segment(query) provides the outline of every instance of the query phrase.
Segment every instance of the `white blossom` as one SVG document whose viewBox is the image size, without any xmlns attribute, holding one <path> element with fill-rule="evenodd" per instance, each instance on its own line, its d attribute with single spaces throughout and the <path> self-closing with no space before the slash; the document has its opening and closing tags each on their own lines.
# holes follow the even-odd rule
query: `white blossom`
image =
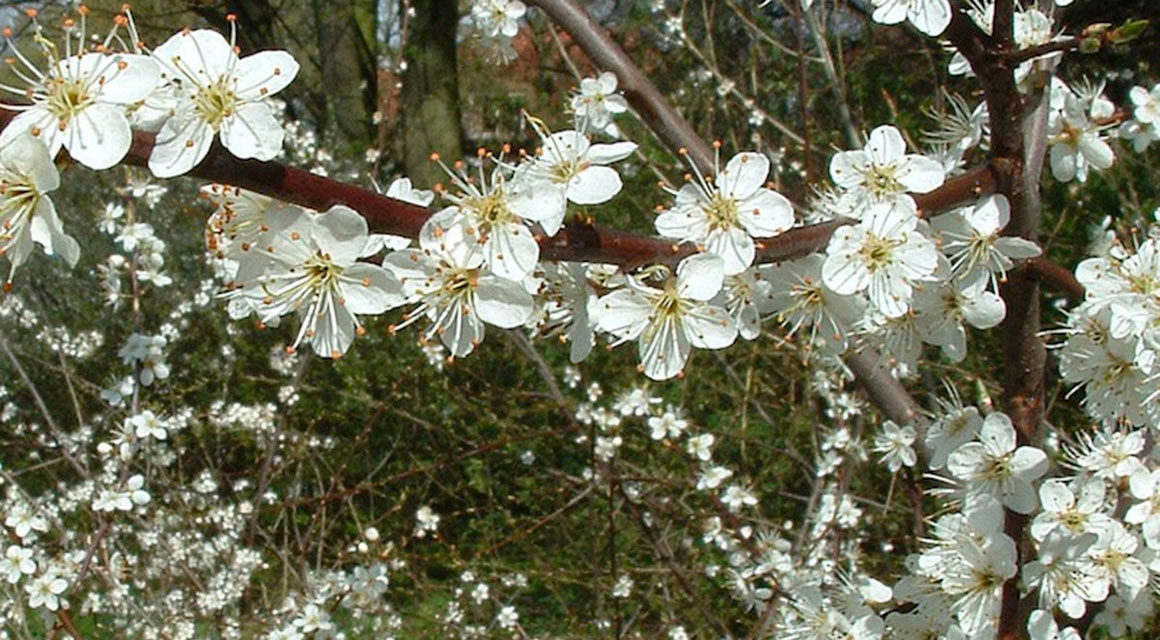
<svg viewBox="0 0 1160 640">
<path fill-rule="evenodd" d="M 290 84 L 298 74 L 299 64 L 286 51 L 266 51 L 239 58 L 236 52 L 236 31 L 232 30 L 230 40 L 213 30 L 185 30 L 176 34 L 153 51 L 153 56 L 160 64 L 175 98 L 149 159 L 149 168 L 157 177 L 170 177 L 185 174 L 205 158 L 214 139 L 218 137 L 229 152 L 237 157 L 271 160 L 281 151 L 284 137 L 283 126 L 275 117 L 269 99 Z"/>
<path fill-rule="evenodd" d="M 933 279 L 938 263 L 938 251 L 934 244 L 917 230 L 919 222 L 913 200 L 905 196 L 894 201 L 872 204 L 859 224 L 839 228 L 831 238 L 826 250 L 827 256 L 822 268 L 822 278 L 826 286 L 842 296 L 867 291 L 871 304 L 888 318 L 897 318 L 910 309 L 914 283 Z"/>
<path fill-rule="evenodd" d="M 1001 501 L 1003 505 L 1018 513 L 1029 514 L 1036 506 L 1036 496 L 1031 483 L 1043 475 L 1047 468 L 1047 459 L 1043 450 L 1030 446 L 1016 446 L 1016 432 L 1007 414 L 996 412 L 986 416 L 979 434 L 979 441 L 963 444 L 948 457 L 947 470 L 964 483 L 968 497 L 990 496 Z"/>
<path fill-rule="evenodd" d="M 661 235 L 704 245 L 707 251 L 721 257 L 726 275 L 734 275 L 742 272 L 753 264 L 756 253 L 755 237 L 775 236 L 790 228 L 794 220 L 792 205 L 784 196 L 763 186 L 770 170 L 769 160 L 764 155 L 752 152 L 742 152 L 733 157 L 723 169 L 719 168 L 711 181 L 702 176 L 693 164 L 698 179 L 686 184 L 674 194 L 676 199 L 672 208 L 661 213 L 655 220 L 657 230 Z"/>
</svg>

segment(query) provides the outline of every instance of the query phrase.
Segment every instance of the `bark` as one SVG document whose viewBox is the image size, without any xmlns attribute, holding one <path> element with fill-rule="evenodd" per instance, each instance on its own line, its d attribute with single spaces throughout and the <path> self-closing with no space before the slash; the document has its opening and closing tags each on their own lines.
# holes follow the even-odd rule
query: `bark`
<svg viewBox="0 0 1160 640">
<path fill-rule="evenodd" d="M 462 136 L 456 65 L 456 33 L 458 14 L 455 0 L 416 0 L 413 4 L 416 16 L 410 22 L 411 29 L 405 54 L 407 68 L 403 76 L 401 125 L 399 135 L 403 142 L 402 156 L 406 174 L 420 187 L 429 187 L 446 179 L 442 171 L 429 160 L 433 152 L 448 158 L 460 158 Z"/>
</svg>

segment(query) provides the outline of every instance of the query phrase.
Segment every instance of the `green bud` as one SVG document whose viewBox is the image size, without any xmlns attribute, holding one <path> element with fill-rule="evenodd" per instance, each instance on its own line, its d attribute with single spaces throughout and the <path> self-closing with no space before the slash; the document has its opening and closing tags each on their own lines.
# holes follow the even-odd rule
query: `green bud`
<svg viewBox="0 0 1160 640">
<path fill-rule="evenodd" d="M 1096 23 L 1086 27 L 1080 35 L 1083 37 L 1090 37 L 1099 36 L 1105 33 L 1112 28 L 1112 23 Z"/>
<path fill-rule="evenodd" d="M 1109 40 L 1114 44 L 1122 44 L 1136 39 L 1149 27 L 1149 21 L 1145 19 L 1134 19 L 1128 21 L 1118 28 L 1112 31 L 1109 35 Z"/>
<path fill-rule="evenodd" d="M 1088 37 L 1080 41 L 1078 49 L 1080 53 L 1087 54 L 1093 54 L 1099 51 L 1101 47 L 1101 39 L 1098 37 Z"/>
</svg>

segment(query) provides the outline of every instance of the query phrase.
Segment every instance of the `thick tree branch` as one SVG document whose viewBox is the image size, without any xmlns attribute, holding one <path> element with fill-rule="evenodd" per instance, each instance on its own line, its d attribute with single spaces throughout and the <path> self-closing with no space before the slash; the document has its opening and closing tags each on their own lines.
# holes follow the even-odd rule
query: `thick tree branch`
<svg viewBox="0 0 1160 640">
<path fill-rule="evenodd" d="M 994 38 L 984 35 L 956 2 L 955 16 L 945 34 L 968 60 L 983 88 L 991 120 L 992 163 L 999 171 L 997 190 L 1008 198 L 1011 206 L 1011 220 L 1005 230 L 1006 234 L 1037 241 L 1040 229 L 1041 207 L 1039 180 L 1045 152 L 1047 100 L 1042 89 L 1037 92 L 1038 101 L 1030 109 L 1015 83 L 1013 71 L 1017 63 L 1013 58 L 1014 0 L 995 0 Z M 1046 350 L 1040 334 L 1041 293 L 1039 280 L 1025 264 L 1011 272 L 1000 292 L 1007 306 L 1007 315 L 1002 325 L 1005 409 L 1012 421 L 1021 444 L 1036 444 L 1045 415 L 1045 392 Z M 1003 640 L 1013 640 L 1026 637 L 1026 612 L 1020 608 L 1017 574 L 1003 586 L 998 635 Z M 1025 534 L 1027 516 L 1007 510 L 1003 529 L 1017 544 L 1020 566 L 1030 553 Z"/>
<path fill-rule="evenodd" d="M 237 159 L 216 143 L 206 159 L 188 174 L 193 177 L 246 189 L 288 202 L 322 211 L 338 204 L 349 206 L 367 218 L 370 231 L 416 238 L 432 210 L 276 162 Z M 674 263 L 698 250 L 691 244 L 681 245 L 670 239 L 616 230 L 584 222 L 570 222 L 554 237 L 539 237 L 542 258 L 552 260 L 615 264 L 629 268 L 656 262 Z M 807 255 L 824 247 L 833 231 L 846 222 L 829 222 L 792 229 L 777 237 L 759 240 L 758 263 L 769 263 Z M 994 170 L 984 166 L 960 176 L 934 192 L 915 196 L 919 206 L 924 212 L 936 212 L 967 202 L 995 188 Z M 154 143 L 152 134 L 138 132 L 124 163 L 145 168 Z M 5 127 L 16 114 L 0 109 L 0 128 Z"/>
</svg>

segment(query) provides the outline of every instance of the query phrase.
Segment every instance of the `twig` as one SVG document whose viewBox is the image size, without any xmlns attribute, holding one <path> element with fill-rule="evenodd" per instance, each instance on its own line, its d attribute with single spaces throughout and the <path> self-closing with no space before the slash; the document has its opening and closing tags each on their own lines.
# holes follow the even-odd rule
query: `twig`
<svg viewBox="0 0 1160 640">
<path fill-rule="evenodd" d="M 599 68 L 614 72 L 627 99 L 639 113 L 641 117 L 665 142 L 670 149 L 687 148 L 690 159 L 704 172 L 711 172 L 714 165 L 714 154 L 679 113 L 673 108 L 622 49 L 590 16 L 584 8 L 569 0 L 530 0 L 530 4 L 539 8 L 570 35 Z"/>
</svg>

